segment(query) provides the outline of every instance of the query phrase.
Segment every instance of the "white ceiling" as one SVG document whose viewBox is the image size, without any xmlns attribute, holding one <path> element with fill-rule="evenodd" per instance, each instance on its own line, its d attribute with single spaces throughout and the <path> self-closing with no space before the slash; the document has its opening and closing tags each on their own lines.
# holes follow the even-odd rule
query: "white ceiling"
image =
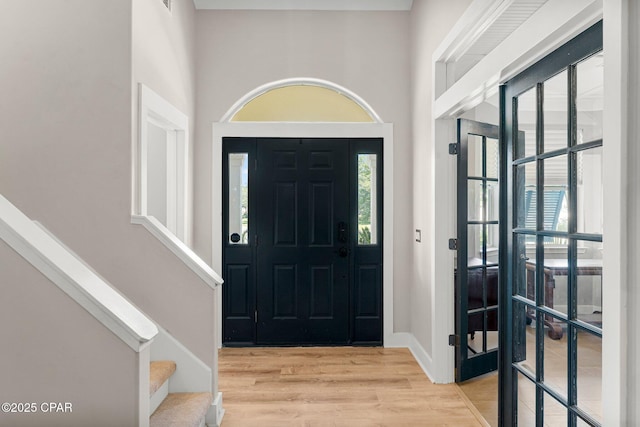
<svg viewBox="0 0 640 427">
<path fill-rule="evenodd" d="M 193 0 L 197 9 L 247 10 L 325 10 L 348 11 L 406 11 L 411 9 L 413 0 Z"/>
</svg>

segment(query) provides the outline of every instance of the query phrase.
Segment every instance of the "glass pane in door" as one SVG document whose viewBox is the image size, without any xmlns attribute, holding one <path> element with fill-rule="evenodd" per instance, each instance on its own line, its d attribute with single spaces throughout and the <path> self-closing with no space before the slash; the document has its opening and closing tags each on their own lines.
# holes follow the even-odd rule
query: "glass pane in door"
<svg viewBox="0 0 640 427">
<path fill-rule="evenodd" d="M 568 146 L 568 74 L 566 70 L 543 82 L 544 100 L 543 104 L 544 130 L 544 152 L 551 152 Z"/>
<path fill-rule="evenodd" d="M 579 144 L 602 139 L 603 109 L 603 103 L 604 95 L 603 84 L 604 78 L 603 73 L 604 69 L 603 64 L 603 53 L 599 52 L 583 61 L 579 62 L 576 67 L 577 80 L 576 85 L 577 135 L 577 139 L 576 143 Z"/>
<path fill-rule="evenodd" d="M 577 403 L 579 408 L 601 423 L 603 422 L 602 409 L 602 338 L 592 333 L 585 331 L 579 331 L 577 337 Z"/>
<path fill-rule="evenodd" d="M 537 132 L 537 88 L 535 86 L 517 97 L 517 123 L 518 137 L 515 149 L 516 158 L 529 157 L 536 154 Z"/>
<path fill-rule="evenodd" d="M 599 242 L 578 240 L 577 246 L 576 278 L 577 288 L 576 292 L 577 316 L 578 319 L 602 330 L 602 320 L 603 278 L 602 265 L 603 243 Z"/>
<path fill-rule="evenodd" d="M 518 411 L 517 424 L 520 427 L 532 427 L 536 425 L 536 418 L 535 414 L 536 402 L 536 385 L 524 375 L 518 372 L 517 377 L 517 394 L 518 398 L 517 405 L 517 413 Z"/>
<path fill-rule="evenodd" d="M 536 162 L 529 162 L 516 166 L 514 187 L 516 188 L 516 198 L 515 202 L 516 208 L 516 227 L 536 230 L 537 226 L 537 219 L 536 215 L 537 211 L 537 173 Z M 535 240 L 531 238 L 528 240 L 532 241 Z"/>
<path fill-rule="evenodd" d="M 468 227 L 468 233 L 467 237 L 468 243 L 468 266 L 472 267 L 484 264 L 484 252 L 483 248 L 484 234 L 484 225 L 480 224 L 470 224 Z"/>
<path fill-rule="evenodd" d="M 514 238 L 514 245 L 513 249 L 515 256 L 513 293 L 529 300 L 535 305 L 536 285 L 535 271 L 536 265 L 536 248 L 535 241 L 532 241 L 531 237 L 535 238 L 535 236 L 524 234 L 517 234 Z"/>
<path fill-rule="evenodd" d="M 567 355 L 568 355 L 567 323 L 553 316 L 546 315 L 544 322 L 545 331 L 543 349 L 544 347 L 544 357 L 543 361 L 544 373 L 544 378 L 543 383 L 565 398 L 568 396 L 568 386 L 567 381 L 569 368 Z M 558 339 L 558 335 L 554 335 L 554 330 L 561 333 L 562 337 Z"/>
<path fill-rule="evenodd" d="M 569 273 L 569 264 L 568 245 L 550 242 L 550 243 L 545 242 L 544 255 L 544 267 L 542 271 L 543 277 L 544 289 L 542 297 L 542 304 L 547 307 L 551 308 L 568 316 L 569 302 L 568 281 Z"/>
<path fill-rule="evenodd" d="M 568 223 L 568 214 L 565 200 L 568 189 L 568 155 L 562 155 L 543 160 L 544 175 L 543 194 L 544 207 L 543 208 L 543 229 L 553 231 L 567 231 Z M 548 242 L 551 239 L 544 239 Z"/>
<path fill-rule="evenodd" d="M 577 231 L 582 233 L 597 234 L 602 234 L 603 230 L 603 193 L 602 174 L 603 170 L 602 163 L 602 146 L 593 148 L 577 152 L 577 210 L 576 214 L 577 226 Z"/>
<path fill-rule="evenodd" d="M 568 415 L 567 408 L 548 393 L 544 393 L 544 427 L 566 427 L 568 424 Z"/>
<path fill-rule="evenodd" d="M 468 177 L 483 177 L 483 137 L 478 135 L 468 134 L 468 147 L 467 151 L 468 157 Z"/>
<path fill-rule="evenodd" d="M 377 184 L 378 180 L 377 173 L 377 154 L 358 154 L 358 245 L 376 245 L 378 242 L 378 223 L 377 214 L 378 210 L 377 191 Z"/>
<path fill-rule="evenodd" d="M 484 186 L 482 180 L 472 179 L 468 179 L 468 221 L 480 221 L 484 220 L 484 192 L 483 190 Z"/>
<path fill-rule="evenodd" d="M 499 140 L 491 138 L 486 138 L 486 177 L 496 179 L 499 177 Z"/>
<path fill-rule="evenodd" d="M 228 175 L 229 189 L 228 211 L 229 231 L 228 240 L 230 244 L 248 244 L 248 213 L 249 209 L 248 200 L 248 153 L 229 153 L 228 163 L 229 177 Z"/>
<path fill-rule="evenodd" d="M 532 306 L 518 302 L 513 302 L 513 309 L 514 328 L 513 333 L 513 348 L 512 361 L 518 365 L 520 369 L 529 373 L 532 377 L 536 377 L 536 313 Z"/>
</svg>

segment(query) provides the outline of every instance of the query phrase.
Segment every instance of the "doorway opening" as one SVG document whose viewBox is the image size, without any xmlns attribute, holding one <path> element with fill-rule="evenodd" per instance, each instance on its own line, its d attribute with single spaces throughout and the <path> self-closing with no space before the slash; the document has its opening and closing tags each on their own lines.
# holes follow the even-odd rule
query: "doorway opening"
<svg viewBox="0 0 640 427">
<path fill-rule="evenodd" d="M 222 193 L 223 139 L 236 137 L 241 138 L 312 138 L 381 139 L 382 165 L 385 171 L 381 184 L 385 199 L 381 217 L 379 218 L 382 236 L 381 244 L 384 269 L 382 273 L 382 311 L 384 315 L 382 323 L 382 341 L 387 345 L 399 345 L 403 338 L 393 332 L 394 299 L 393 294 L 393 219 L 394 215 L 393 178 L 393 143 L 394 137 L 393 124 L 383 122 L 374 110 L 360 97 L 346 88 L 328 81 L 312 78 L 293 78 L 269 83 L 259 87 L 248 93 L 238 100 L 223 117 L 221 121 L 213 124 L 213 156 L 212 239 L 213 268 L 223 271 L 223 243 L 230 236 L 223 236 L 223 200 Z M 335 92 L 333 98 L 348 102 L 342 105 L 357 105 L 366 115 L 358 114 L 360 119 L 356 120 L 351 116 L 343 116 L 331 118 L 313 118 L 313 112 L 307 109 L 309 114 L 303 119 L 293 117 L 289 113 L 304 104 L 304 99 L 297 97 L 287 98 L 288 105 L 278 107 L 278 117 L 263 121 L 259 118 L 244 117 L 243 120 L 236 119 L 236 115 L 258 98 L 277 89 L 291 86 L 309 86 L 323 88 Z M 217 327 L 218 345 L 222 346 L 222 296 L 219 292 L 216 297 L 220 316 Z"/>
</svg>

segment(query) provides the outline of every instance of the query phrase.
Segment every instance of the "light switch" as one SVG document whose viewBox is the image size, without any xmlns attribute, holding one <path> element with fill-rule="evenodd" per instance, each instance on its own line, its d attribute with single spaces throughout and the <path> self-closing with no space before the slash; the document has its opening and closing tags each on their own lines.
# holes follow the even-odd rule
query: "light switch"
<svg viewBox="0 0 640 427">
<path fill-rule="evenodd" d="M 417 242 L 421 242 L 421 231 L 420 229 L 416 229 L 415 232 L 415 241 Z"/>
</svg>

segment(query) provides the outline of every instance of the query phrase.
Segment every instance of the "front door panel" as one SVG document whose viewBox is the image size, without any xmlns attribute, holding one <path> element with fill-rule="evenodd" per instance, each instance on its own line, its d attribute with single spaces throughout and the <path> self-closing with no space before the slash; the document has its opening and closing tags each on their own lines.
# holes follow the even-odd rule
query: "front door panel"
<svg viewBox="0 0 640 427">
<path fill-rule="evenodd" d="M 348 343 L 348 315 L 349 311 L 348 280 L 349 258 L 342 248 L 348 251 L 349 189 L 348 163 L 349 141 L 333 140 L 276 139 L 260 141 L 258 145 L 258 203 L 260 214 L 257 220 L 258 243 L 257 250 L 257 274 L 259 281 L 257 304 L 258 313 L 257 330 L 257 344 Z"/>
</svg>

